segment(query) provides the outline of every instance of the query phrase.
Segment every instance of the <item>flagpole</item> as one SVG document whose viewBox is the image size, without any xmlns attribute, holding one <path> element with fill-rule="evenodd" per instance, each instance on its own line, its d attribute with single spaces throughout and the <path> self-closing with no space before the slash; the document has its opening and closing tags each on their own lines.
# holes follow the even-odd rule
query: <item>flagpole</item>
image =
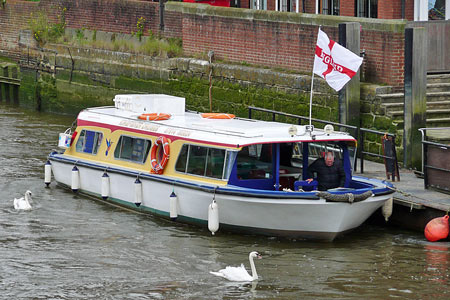
<svg viewBox="0 0 450 300">
<path fill-rule="evenodd" d="M 314 69 L 312 73 L 311 84 L 310 101 L 309 119 L 309 130 L 312 131 L 311 128 L 312 128 L 311 124 L 312 126 L 312 104 L 313 90 L 314 74 Z"/>
</svg>

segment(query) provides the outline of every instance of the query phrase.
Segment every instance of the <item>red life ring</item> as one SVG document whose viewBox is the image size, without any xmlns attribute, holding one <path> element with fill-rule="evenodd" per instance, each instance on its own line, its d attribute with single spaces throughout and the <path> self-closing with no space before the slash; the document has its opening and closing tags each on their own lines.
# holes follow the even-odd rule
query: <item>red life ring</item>
<svg viewBox="0 0 450 300">
<path fill-rule="evenodd" d="M 165 137 L 161 136 L 160 135 L 152 146 L 150 155 L 152 171 L 157 174 L 162 174 L 165 167 L 169 159 L 170 153 L 170 147 L 168 139 Z M 157 154 L 159 153 L 160 160 L 158 162 Z M 161 149 L 159 148 L 162 148 L 162 158 L 161 155 Z"/>
<path fill-rule="evenodd" d="M 231 119 L 235 118 L 235 116 L 234 114 L 220 113 L 203 113 L 201 114 L 202 118 L 211 119 Z"/>
<path fill-rule="evenodd" d="M 137 117 L 142 120 L 151 121 L 155 121 L 166 120 L 170 119 L 171 115 L 170 114 L 162 113 L 146 113 L 141 115 Z"/>
</svg>

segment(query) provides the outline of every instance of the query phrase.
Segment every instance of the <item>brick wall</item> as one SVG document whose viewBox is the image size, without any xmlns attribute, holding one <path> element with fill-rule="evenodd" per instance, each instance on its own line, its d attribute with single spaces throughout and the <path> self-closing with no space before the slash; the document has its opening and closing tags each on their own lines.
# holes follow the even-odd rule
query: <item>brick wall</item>
<svg viewBox="0 0 450 300">
<path fill-rule="evenodd" d="M 343 22 L 358 21 L 362 24 L 361 41 L 361 49 L 366 49 L 366 58 L 364 67 L 366 80 L 402 86 L 403 82 L 404 21 L 391 21 L 385 26 L 382 20 L 339 17 L 290 13 L 280 13 L 231 8 L 226 8 L 175 2 L 167 2 L 165 12 L 165 35 L 172 37 L 182 37 L 184 52 L 189 55 L 205 54 L 210 50 L 215 50 L 216 57 L 233 62 L 244 62 L 256 65 L 292 69 L 307 74 L 311 74 L 318 25 L 325 24 L 322 29 L 333 39 L 338 41 L 338 24 Z M 156 33 L 159 28 L 159 3 L 146 1 L 120 0 L 42 0 L 38 3 L 18 0 L 8 0 L 6 9 L 0 10 L 0 23 L 2 30 L 0 37 L 0 53 L 12 57 L 19 55 L 21 50 L 18 42 L 20 29 L 27 28 L 30 13 L 39 10 L 44 10 L 54 22 L 62 9 L 66 8 L 66 21 L 68 27 L 123 33 L 130 33 L 136 30 L 137 19 L 142 16 L 147 20 L 145 24 L 145 34 L 150 29 Z M 308 0 L 306 4 L 311 5 L 312 1 Z"/>
<path fill-rule="evenodd" d="M 355 1 L 343 1 L 341 0 L 340 3 L 340 15 L 343 16 L 355 16 Z"/>
<path fill-rule="evenodd" d="M 414 20 L 414 0 L 405 0 L 405 19 L 412 21 Z"/>
<path fill-rule="evenodd" d="M 243 8 L 250 8 L 250 1 L 254 1 L 252 0 L 241 0 L 240 3 L 240 7 Z"/>
<path fill-rule="evenodd" d="M 383 0 L 378 0 L 378 19 L 401 19 L 401 1 Z M 355 0 L 340 0 L 340 16 L 355 16 Z M 414 0 L 405 0 L 405 19 L 410 20 L 414 20 Z M 316 0 L 305 0 L 306 13 L 315 13 L 315 6 Z M 302 1 L 303 0 L 299 0 L 301 5 Z M 270 1 L 276 1 L 274 0 L 267 0 Z"/>
<path fill-rule="evenodd" d="M 359 21 L 362 25 L 361 40 L 361 50 L 366 49 L 365 78 L 374 82 L 391 84 L 401 88 L 403 84 L 404 37 L 405 22 L 390 20 L 387 24 L 382 20 L 359 18 L 352 18 L 325 16 L 321 15 L 315 16 L 291 13 L 275 14 L 271 12 L 226 8 L 205 7 L 173 3 L 165 9 L 180 11 L 183 17 L 183 49 L 187 55 L 196 55 L 213 50 L 217 58 L 236 62 L 273 67 L 280 67 L 306 73 L 310 73 L 312 69 L 318 24 L 328 24 L 321 27 L 333 40 L 338 41 L 338 23 Z"/>
<path fill-rule="evenodd" d="M 42 0 L 39 2 L 33 2 L 18 0 L 8 0 L 5 9 L 0 9 L 0 26 L 1 30 L 0 39 L 0 49 L 11 51 L 19 50 L 17 42 L 20 30 L 29 28 L 28 22 L 31 14 L 40 11 L 45 12 L 51 22 L 56 22 L 61 13 L 63 8 L 66 8 L 65 18 L 67 27 L 72 28 L 82 28 L 121 33 L 131 33 L 136 30 L 137 19 L 143 16 L 146 20 L 143 33 L 148 34 L 149 28 L 156 34 L 159 29 L 159 3 L 146 1 L 122 0 Z M 168 36 L 179 36 L 176 32 L 180 33 L 181 22 L 177 22 L 176 15 L 172 14 L 173 19 L 168 21 Z"/>
<path fill-rule="evenodd" d="M 17 49 L 19 49 L 19 37 L 18 32 L 22 29 L 26 29 L 28 26 L 28 19 L 32 12 L 35 12 L 39 3 L 23 1 L 8 1 L 4 8 L 0 10 L 0 55 L 4 54 L 13 58 L 17 58 Z"/>
</svg>

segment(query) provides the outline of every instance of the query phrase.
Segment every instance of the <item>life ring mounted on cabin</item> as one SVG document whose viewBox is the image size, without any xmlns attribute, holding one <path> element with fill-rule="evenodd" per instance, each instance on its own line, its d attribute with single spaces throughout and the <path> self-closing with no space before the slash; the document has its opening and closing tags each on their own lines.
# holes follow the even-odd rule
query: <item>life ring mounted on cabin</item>
<svg viewBox="0 0 450 300">
<path fill-rule="evenodd" d="M 169 159 L 170 153 L 170 149 L 169 140 L 165 137 L 161 136 L 160 135 L 152 146 L 150 155 L 152 171 L 157 174 L 162 174 L 165 167 Z"/>
<path fill-rule="evenodd" d="M 138 116 L 139 119 L 149 121 L 158 121 L 167 120 L 171 118 L 171 116 L 170 114 L 162 113 L 145 113 Z"/>
<path fill-rule="evenodd" d="M 203 113 L 201 114 L 202 118 L 209 119 L 234 119 L 235 117 L 235 115 L 234 114 L 222 113 Z"/>
</svg>

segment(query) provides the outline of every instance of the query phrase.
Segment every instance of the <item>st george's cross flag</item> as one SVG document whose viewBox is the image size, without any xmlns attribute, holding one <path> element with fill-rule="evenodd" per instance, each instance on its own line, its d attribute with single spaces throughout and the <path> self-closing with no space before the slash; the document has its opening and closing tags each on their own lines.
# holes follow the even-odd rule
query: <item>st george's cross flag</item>
<svg viewBox="0 0 450 300">
<path fill-rule="evenodd" d="M 316 46 L 313 73 L 316 74 L 325 79 L 332 88 L 337 91 L 341 90 L 346 83 L 355 75 L 362 63 L 363 59 L 351 51 L 332 40 L 329 39 L 326 33 L 324 33 L 319 27 L 319 31 Z"/>
</svg>

